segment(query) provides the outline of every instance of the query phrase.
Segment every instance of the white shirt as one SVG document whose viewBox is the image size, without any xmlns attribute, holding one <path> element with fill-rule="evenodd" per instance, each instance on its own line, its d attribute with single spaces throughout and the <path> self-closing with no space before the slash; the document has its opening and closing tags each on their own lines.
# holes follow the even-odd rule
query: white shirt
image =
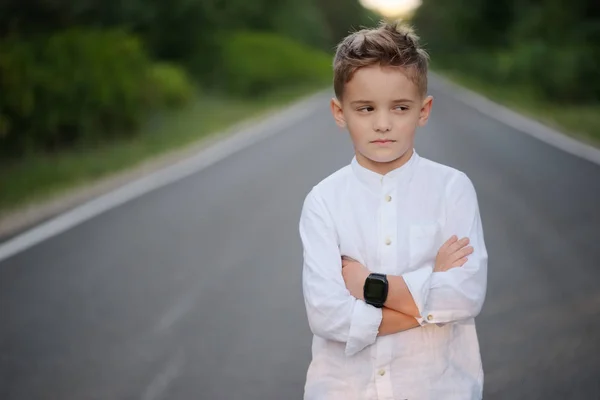
<svg viewBox="0 0 600 400">
<path fill-rule="evenodd" d="M 472 183 L 464 173 L 421 157 L 415 152 L 407 163 L 383 176 L 364 168 L 353 158 L 351 164 L 335 172 L 312 188 L 303 205 L 299 229 L 304 251 L 303 290 L 309 325 L 313 333 L 312 360 L 307 371 L 304 400 L 473 400 L 482 398 L 483 372 L 474 318 L 481 310 L 486 293 L 487 275 L 487 256 L 476 194 Z M 341 255 L 356 259 L 373 272 L 403 276 L 420 312 L 419 327 L 387 336 L 377 336 L 382 317 L 381 310 L 351 296 L 345 285 L 341 272 Z M 441 245 L 455 233 L 459 238 L 469 237 L 474 251 L 465 265 L 445 272 L 433 272 L 435 258 Z"/>
</svg>

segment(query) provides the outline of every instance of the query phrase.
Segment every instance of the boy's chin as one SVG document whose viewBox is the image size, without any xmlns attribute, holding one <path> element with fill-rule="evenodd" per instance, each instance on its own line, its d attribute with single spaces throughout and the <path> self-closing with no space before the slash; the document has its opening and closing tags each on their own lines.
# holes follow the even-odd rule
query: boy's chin
<svg viewBox="0 0 600 400">
<path fill-rule="evenodd" d="M 392 158 L 381 158 L 373 160 L 372 161 L 379 164 L 389 164 L 394 162 L 398 160 L 401 157 L 394 157 Z"/>
<path fill-rule="evenodd" d="M 399 153 L 395 152 L 392 154 L 371 154 L 363 155 L 367 158 L 372 162 L 374 163 L 381 164 L 386 164 L 394 162 L 403 157 L 405 153 Z"/>
</svg>

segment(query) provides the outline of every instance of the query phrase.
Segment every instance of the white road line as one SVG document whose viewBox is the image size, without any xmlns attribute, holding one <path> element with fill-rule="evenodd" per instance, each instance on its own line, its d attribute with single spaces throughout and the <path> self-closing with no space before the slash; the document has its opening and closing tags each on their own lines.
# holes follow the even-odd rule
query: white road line
<svg viewBox="0 0 600 400">
<path fill-rule="evenodd" d="M 530 135 L 546 143 L 571 154 L 589 161 L 596 164 L 600 165 L 600 149 L 579 141 L 530 118 L 517 113 L 476 93 L 455 84 L 436 74 L 430 73 L 430 87 L 438 90 L 460 101 L 470 107 L 517 130 Z"/>
<path fill-rule="evenodd" d="M 161 318 L 154 328 L 154 332 L 158 334 L 162 333 L 167 330 L 168 330 L 189 311 L 192 309 L 200 293 L 196 290 L 187 290 L 179 299 Z"/>
<path fill-rule="evenodd" d="M 196 173 L 209 166 L 259 141 L 263 140 L 308 117 L 317 110 L 322 109 L 325 105 L 315 100 L 323 97 L 322 91 L 251 127 L 244 129 L 191 157 L 164 169 L 155 172 L 77 207 L 25 232 L 0 245 L 0 262 L 39 243 L 63 232 L 102 213 L 147 193 Z"/>
<path fill-rule="evenodd" d="M 180 348 L 168 361 L 164 368 L 156 375 L 148 387 L 147 387 L 142 396 L 142 400 L 156 400 L 164 397 L 164 395 L 172 381 L 178 376 L 184 364 L 184 357 L 183 352 Z"/>
</svg>

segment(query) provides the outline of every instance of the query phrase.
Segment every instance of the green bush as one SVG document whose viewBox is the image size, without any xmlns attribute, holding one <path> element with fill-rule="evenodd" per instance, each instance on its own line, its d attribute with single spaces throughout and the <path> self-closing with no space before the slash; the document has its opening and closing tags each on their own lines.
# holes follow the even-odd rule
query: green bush
<svg viewBox="0 0 600 400">
<path fill-rule="evenodd" d="M 176 65 L 162 62 L 164 63 L 156 63 L 151 67 L 149 72 L 150 76 L 149 83 L 151 92 L 153 93 L 153 99 L 156 105 L 172 108 L 178 107 L 187 104 L 192 98 L 194 94 L 194 87 L 186 71 Z"/>
<path fill-rule="evenodd" d="M 130 131 L 136 127 L 143 117 L 149 98 L 147 73 L 150 63 L 139 41 L 134 37 L 120 31 L 103 31 L 74 29 L 57 33 L 47 37 L 27 40 L 9 39 L 0 42 L 0 130 L 0 148 L 5 152 L 12 151 L 17 153 L 38 148 L 52 149 L 80 140 L 97 139 Z"/>
<path fill-rule="evenodd" d="M 537 87 L 541 95 L 563 102 L 577 102 L 600 98 L 600 81 L 594 78 L 594 65 L 592 48 L 579 45 L 565 46 L 550 46 L 540 42 L 526 43 L 517 48 L 514 55 L 515 70 L 520 78 L 525 81 L 529 80 Z"/>
<path fill-rule="evenodd" d="M 245 96 L 261 95 L 276 88 L 290 86 L 309 84 L 321 84 L 331 80 L 331 66 L 332 58 L 326 53 L 316 50 L 284 37 L 272 34 L 252 32 L 240 32 L 226 38 L 222 45 L 221 70 L 221 82 L 229 93 Z"/>
<path fill-rule="evenodd" d="M 600 81 L 595 79 L 594 60 L 595 55 L 593 49 L 583 46 L 557 47 L 550 46 L 541 41 L 523 42 L 517 46 L 500 50 L 461 51 L 454 54 L 445 54 L 435 59 L 435 64 L 447 68 L 499 85 L 512 84 L 532 89 L 538 96 L 560 103 L 581 103 L 600 99 Z"/>
</svg>

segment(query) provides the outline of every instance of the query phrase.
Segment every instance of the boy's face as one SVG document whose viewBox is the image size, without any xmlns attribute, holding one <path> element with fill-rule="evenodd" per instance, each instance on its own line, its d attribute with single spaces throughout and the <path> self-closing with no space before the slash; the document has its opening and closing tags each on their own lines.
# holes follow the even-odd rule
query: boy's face
<svg viewBox="0 0 600 400">
<path fill-rule="evenodd" d="M 432 105 L 432 96 L 423 98 L 417 86 L 407 78 L 402 69 L 395 67 L 384 67 L 374 65 L 358 69 L 351 80 L 346 84 L 342 101 L 334 98 L 331 102 L 332 113 L 338 126 L 347 128 L 353 142 L 358 162 L 365 167 L 379 173 L 384 174 L 401 166 L 409 160 L 412 154 L 416 128 L 426 124 Z"/>
</svg>

